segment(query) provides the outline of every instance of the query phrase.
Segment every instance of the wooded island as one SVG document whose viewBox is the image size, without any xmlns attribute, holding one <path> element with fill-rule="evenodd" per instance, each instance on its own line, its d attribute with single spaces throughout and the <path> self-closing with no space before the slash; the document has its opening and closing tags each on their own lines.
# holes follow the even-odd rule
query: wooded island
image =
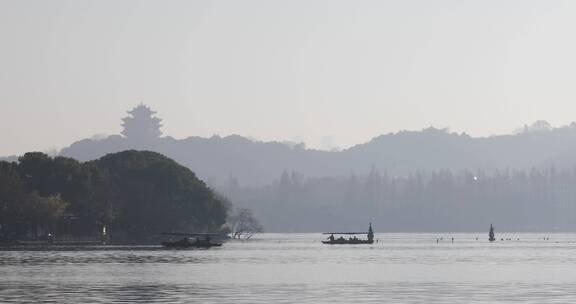
<svg viewBox="0 0 576 304">
<path fill-rule="evenodd" d="M 40 152 L 25 153 L 17 162 L 0 161 L 0 242 L 7 243 L 22 240 L 62 237 L 100 237 L 115 243 L 147 243 L 154 242 L 159 233 L 166 231 L 220 231 L 226 222 L 230 205 L 226 200 L 215 193 L 189 169 L 156 152 L 130 150 L 107 155 L 97 160 L 82 163 L 67 157 L 52 157 Z"/>
</svg>

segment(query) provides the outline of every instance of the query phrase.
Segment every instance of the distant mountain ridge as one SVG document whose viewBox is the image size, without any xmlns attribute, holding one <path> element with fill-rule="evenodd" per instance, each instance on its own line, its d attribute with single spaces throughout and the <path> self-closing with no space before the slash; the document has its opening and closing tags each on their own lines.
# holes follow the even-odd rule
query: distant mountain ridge
<svg viewBox="0 0 576 304">
<path fill-rule="evenodd" d="M 245 186 L 259 186 L 271 184 L 285 171 L 292 171 L 306 177 L 348 176 L 352 174 L 366 174 L 374 168 L 393 176 L 405 176 L 417 171 L 458 170 L 480 170 L 525 169 L 545 166 L 570 167 L 576 165 L 576 123 L 554 129 L 546 121 L 538 121 L 530 126 L 526 126 L 514 134 L 475 138 L 464 133 L 460 134 L 432 127 L 418 131 L 403 131 L 378 136 L 367 142 L 339 151 L 327 151 L 306 149 L 302 143 L 293 145 L 277 142 L 263 142 L 236 135 L 206 138 L 192 136 L 184 139 L 175 139 L 169 136 L 162 136 L 160 118 L 155 117 L 156 112 L 143 103 L 128 111 L 128 116 L 122 119 L 123 135 L 114 135 L 80 140 L 61 150 L 61 155 L 84 161 L 97 159 L 107 154 L 133 149 L 155 151 L 163 154 L 188 167 L 213 186 L 221 186 L 232 182 Z M 16 157 L 12 156 L 6 160 L 17 161 Z"/>
<path fill-rule="evenodd" d="M 416 171 L 451 170 L 477 170 L 522 169 L 546 166 L 568 167 L 576 165 L 576 124 L 547 130 L 527 131 L 518 134 L 476 138 L 463 134 L 451 133 L 444 129 L 428 128 L 421 131 L 404 131 L 379 136 L 366 143 L 357 145 L 341 151 L 325 151 L 306 149 L 301 146 L 290 146 L 284 143 L 255 141 L 238 135 L 224 137 L 214 136 L 210 138 L 192 137 L 180 140 L 169 137 L 159 137 L 143 142 L 116 135 L 101 139 L 85 139 L 74 143 L 70 146 L 61 150 L 62 155 L 85 161 L 98 158 L 106 154 L 131 149 L 145 149 L 162 153 L 187 166 L 210 183 L 222 184 L 234 179 L 245 185 L 266 185 L 278 178 L 283 171 L 294 171 L 308 177 L 343 176 L 351 173 L 366 174 L 373 166 L 392 175 L 406 175 Z"/>
</svg>

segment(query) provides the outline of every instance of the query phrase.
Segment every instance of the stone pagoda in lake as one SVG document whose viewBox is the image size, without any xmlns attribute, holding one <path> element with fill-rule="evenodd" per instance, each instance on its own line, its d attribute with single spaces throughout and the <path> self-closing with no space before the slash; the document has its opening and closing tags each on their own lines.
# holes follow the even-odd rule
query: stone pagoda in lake
<svg viewBox="0 0 576 304">
<path fill-rule="evenodd" d="M 496 240 L 495 238 L 494 229 L 493 225 L 491 223 L 489 233 L 489 241 L 492 242 Z"/>
</svg>

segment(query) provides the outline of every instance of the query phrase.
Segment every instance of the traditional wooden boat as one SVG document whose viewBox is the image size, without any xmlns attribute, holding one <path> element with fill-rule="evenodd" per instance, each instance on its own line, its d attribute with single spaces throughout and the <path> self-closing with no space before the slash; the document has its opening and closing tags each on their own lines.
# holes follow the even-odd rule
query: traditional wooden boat
<svg viewBox="0 0 576 304">
<path fill-rule="evenodd" d="M 326 235 L 330 235 L 326 241 L 322 241 L 323 244 L 337 245 L 344 244 L 374 244 L 374 235 L 373 230 L 370 222 L 368 232 L 326 232 L 322 234 Z M 355 236 L 360 234 L 367 234 L 367 239 L 359 239 Z M 344 235 L 354 235 L 354 237 L 350 236 L 348 238 L 344 238 Z M 336 238 L 335 235 L 340 235 L 340 237 Z"/>
<path fill-rule="evenodd" d="M 160 242 L 164 247 L 171 248 L 206 248 L 217 247 L 222 246 L 222 243 L 213 241 L 213 239 L 219 236 L 219 234 L 207 233 L 191 233 L 174 232 L 170 233 L 162 233 L 162 235 L 167 235 L 173 237 L 179 237 L 179 239 Z"/>
</svg>

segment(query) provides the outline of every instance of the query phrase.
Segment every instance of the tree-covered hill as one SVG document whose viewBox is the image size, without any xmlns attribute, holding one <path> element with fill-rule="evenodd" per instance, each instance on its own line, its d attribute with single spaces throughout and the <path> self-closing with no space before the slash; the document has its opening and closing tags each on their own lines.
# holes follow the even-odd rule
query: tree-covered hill
<svg viewBox="0 0 576 304">
<path fill-rule="evenodd" d="M 19 158 L 19 163 L 0 161 L 0 239 L 19 239 L 49 233 L 77 235 L 99 235 L 104 226 L 113 242 L 146 242 L 157 237 L 161 231 L 218 231 L 225 222 L 229 206 L 189 169 L 156 152 L 130 150 L 107 155 L 97 160 L 82 163 L 70 158 L 62 157 L 52 158 L 41 152 L 27 153 Z"/>
<path fill-rule="evenodd" d="M 100 139 L 87 139 L 74 143 L 61 151 L 62 155 L 84 160 L 92 160 L 108 153 L 131 149 L 143 149 L 157 151 L 170 157 L 191 169 L 212 185 L 224 186 L 232 179 L 236 180 L 242 185 L 257 186 L 270 185 L 285 170 L 298 172 L 306 177 L 348 176 L 351 172 L 358 174 L 368 174 L 373 166 L 392 175 L 405 177 L 419 170 L 428 171 L 445 170 L 481 170 L 545 168 L 552 165 L 561 168 L 569 168 L 576 164 L 576 123 L 560 128 L 538 129 L 527 128 L 518 134 L 487 137 L 472 137 L 468 135 L 454 133 L 443 129 L 429 128 L 419 131 L 403 131 L 379 136 L 366 143 L 360 144 L 341 151 L 324 151 L 307 149 L 302 145 L 290 145 L 278 142 L 260 142 L 236 135 L 224 137 L 214 136 L 210 138 L 192 137 L 184 139 L 175 139 L 171 137 L 150 138 L 146 141 L 115 135 Z"/>
</svg>

